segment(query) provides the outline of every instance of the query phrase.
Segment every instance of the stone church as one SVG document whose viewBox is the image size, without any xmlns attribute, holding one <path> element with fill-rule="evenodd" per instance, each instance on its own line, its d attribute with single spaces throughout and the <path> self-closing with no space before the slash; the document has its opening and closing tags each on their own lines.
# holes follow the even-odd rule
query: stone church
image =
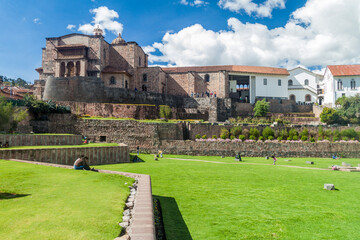
<svg viewBox="0 0 360 240">
<path fill-rule="evenodd" d="M 147 97 L 158 98 L 162 95 L 171 95 L 184 97 L 197 96 L 207 96 L 210 92 L 220 98 L 229 98 L 242 99 L 252 104 L 258 99 L 264 98 L 271 99 L 289 99 L 287 84 L 289 73 L 286 69 L 281 68 L 231 65 L 227 66 L 181 67 L 162 68 L 148 66 L 148 56 L 136 42 L 126 42 L 120 35 L 110 43 L 104 40 L 102 29 L 96 27 L 93 35 L 87 35 L 75 33 L 63 36 L 46 39 L 46 47 L 42 49 L 42 67 L 35 69 L 39 74 L 39 80 L 35 80 L 35 95 L 45 100 L 67 101 L 102 102 L 123 102 L 123 98 L 132 98 L 136 95 L 145 93 Z"/>
</svg>

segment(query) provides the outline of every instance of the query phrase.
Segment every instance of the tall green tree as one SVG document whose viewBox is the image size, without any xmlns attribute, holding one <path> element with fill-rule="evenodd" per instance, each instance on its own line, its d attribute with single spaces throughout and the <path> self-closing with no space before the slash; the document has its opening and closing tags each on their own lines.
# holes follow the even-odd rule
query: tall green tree
<svg viewBox="0 0 360 240">
<path fill-rule="evenodd" d="M 253 110 L 255 118 L 256 117 L 262 117 L 266 116 L 266 112 L 267 113 L 269 109 L 269 104 L 270 104 L 268 101 L 267 103 L 265 99 L 264 99 L 260 101 L 257 101 Z"/>
</svg>

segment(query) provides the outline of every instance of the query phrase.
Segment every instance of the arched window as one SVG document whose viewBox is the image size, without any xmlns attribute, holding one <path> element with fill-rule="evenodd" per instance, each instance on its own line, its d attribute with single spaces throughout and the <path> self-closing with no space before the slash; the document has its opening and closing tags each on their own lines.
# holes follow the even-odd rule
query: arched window
<svg viewBox="0 0 360 240">
<path fill-rule="evenodd" d="M 148 79 L 147 74 L 143 74 L 143 80 L 145 83 Z"/>
<path fill-rule="evenodd" d="M 80 61 L 77 61 L 76 64 L 76 76 L 80 76 Z"/>
<path fill-rule="evenodd" d="M 74 68 L 74 64 L 73 62 L 69 62 L 67 65 L 67 77 L 73 77 L 75 74 Z"/>
<path fill-rule="evenodd" d="M 311 102 L 311 96 L 312 95 L 309 94 L 305 95 L 305 102 Z"/>
<path fill-rule="evenodd" d="M 296 100 L 295 94 L 294 96 L 293 94 L 289 96 L 290 101 L 291 101 L 295 102 Z"/>
<path fill-rule="evenodd" d="M 125 84 L 125 88 L 128 89 L 128 81 L 126 79 Z"/>
<path fill-rule="evenodd" d="M 288 86 L 293 86 L 293 82 L 290 78 L 290 80 L 288 80 Z"/>
<path fill-rule="evenodd" d="M 204 78 L 205 80 L 205 82 L 209 82 L 210 81 L 210 77 L 209 74 L 206 74 Z"/>
<path fill-rule="evenodd" d="M 356 83 L 354 79 L 352 79 L 351 82 L 351 88 L 352 90 L 356 89 Z"/>
<path fill-rule="evenodd" d="M 339 90 L 343 90 L 342 80 L 340 78 L 337 83 L 337 89 Z"/>
<path fill-rule="evenodd" d="M 115 85 L 116 84 L 116 80 L 114 76 L 111 76 L 110 81 L 109 85 L 110 84 L 111 85 Z"/>
<path fill-rule="evenodd" d="M 240 84 L 239 88 L 242 89 L 244 88 L 244 85 L 242 84 Z"/>
<path fill-rule="evenodd" d="M 65 77 L 65 63 L 63 62 L 61 62 L 60 69 L 60 77 Z"/>
<path fill-rule="evenodd" d="M 309 80 L 307 79 L 305 79 L 304 83 L 305 85 L 309 85 Z"/>
</svg>

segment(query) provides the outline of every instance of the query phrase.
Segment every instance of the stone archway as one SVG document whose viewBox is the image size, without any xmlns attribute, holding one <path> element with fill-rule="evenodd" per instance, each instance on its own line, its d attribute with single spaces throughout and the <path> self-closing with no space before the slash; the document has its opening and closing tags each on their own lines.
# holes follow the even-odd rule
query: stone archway
<svg viewBox="0 0 360 240">
<path fill-rule="evenodd" d="M 71 77 L 75 76 L 75 69 L 74 64 L 73 62 L 69 62 L 67 65 L 67 77 Z"/>
<path fill-rule="evenodd" d="M 294 94 L 292 94 L 289 96 L 289 100 L 295 102 L 296 102 L 296 98 Z"/>
<path fill-rule="evenodd" d="M 76 64 L 76 76 L 80 76 L 80 69 L 81 71 L 80 61 L 77 61 Z"/>
<path fill-rule="evenodd" d="M 60 67 L 60 72 L 59 76 L 61 77 L 65 77 L 65 70 L 66 72 L 65 63 L 63 62 L 61 62 Z"/>
</svg>

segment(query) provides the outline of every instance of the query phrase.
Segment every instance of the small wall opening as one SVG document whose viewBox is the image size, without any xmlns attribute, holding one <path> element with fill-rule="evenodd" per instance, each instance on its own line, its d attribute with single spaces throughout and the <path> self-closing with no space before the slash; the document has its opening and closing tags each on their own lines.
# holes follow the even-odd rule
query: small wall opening
<svg viewBox="0 0 360 240">
<path fill-rule="evenodd" d="M 100 142 L 106 142 L 106 136 L 100 136 Z"/>
</svg>

